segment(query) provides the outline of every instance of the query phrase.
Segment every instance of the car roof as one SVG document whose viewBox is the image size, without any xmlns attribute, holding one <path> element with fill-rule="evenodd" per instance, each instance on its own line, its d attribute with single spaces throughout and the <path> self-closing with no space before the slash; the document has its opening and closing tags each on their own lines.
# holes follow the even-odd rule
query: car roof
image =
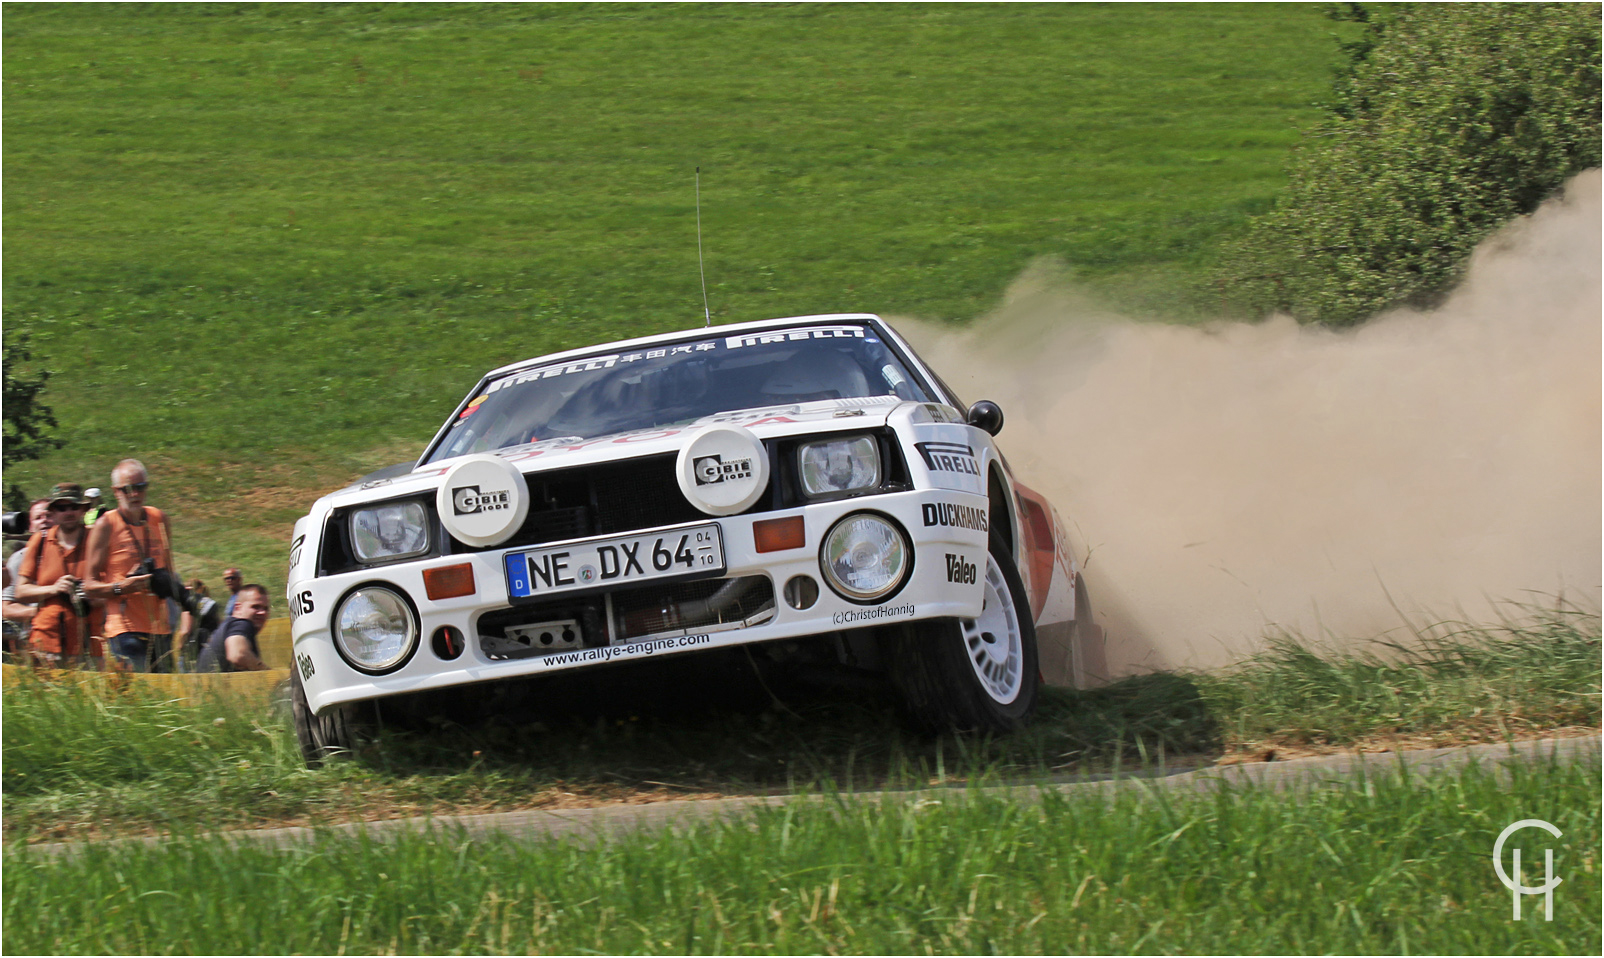
<svg viewBox="0 0 1604 958">
<path fill-rule="evenodd" d="M 724 336 L 803 323 L 865 322 L 883 322 L 879 316 L 866 313 L 835 313 L 800 316 L 690 329 L 626 340 L 596 344 L 576 349 L 535 357 L 495 369 L 484 375 L 487 380 L 525 368 L 591 355 L 602 350 L 626 350 L 682 340 Z"/>
</svg>

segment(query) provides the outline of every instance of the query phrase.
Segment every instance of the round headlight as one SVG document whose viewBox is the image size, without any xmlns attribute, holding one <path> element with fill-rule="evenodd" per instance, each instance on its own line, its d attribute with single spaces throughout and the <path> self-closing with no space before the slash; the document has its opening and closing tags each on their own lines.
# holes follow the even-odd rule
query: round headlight
<svg viewBox="0 0 1604 958">
<path fill-rule="evenodd" d="M 871 601 L 887 596 L 901 585 L 909 567 L 909 554 L 906 541 L 901 531 L 887 519 L 869 513 L 856 513 L 841 519 L 825 536 L 821 547 L 820 564 L 826 580 L 837 593 L 852 601 Z"/>
<path fill-rule="evenodd" d="M 377 673 L 393 670 L 405 662 L 415 648 L 419 633 L 417 619 L 406 599 L 391 589 L 377 586 L 364 586 L 347 595 L 336 610 L 333 631 L 337 648 L 350 664 L 363 671 Z"/>
</svg>

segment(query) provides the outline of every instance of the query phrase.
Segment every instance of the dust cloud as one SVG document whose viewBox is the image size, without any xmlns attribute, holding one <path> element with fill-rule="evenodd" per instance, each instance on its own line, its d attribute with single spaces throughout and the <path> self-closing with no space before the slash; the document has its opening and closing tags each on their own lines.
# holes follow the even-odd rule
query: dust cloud
<svg viewBox="0 0 1604 958">
<path fill-rule="evenodd" d="M 997 312 L 960 334 L 904 319 L 895 321 L 966 401 L 994 398 L 1006 412 L 1001 444 L 1021 479 L 1053 500 L 1075 539 L 1114 675 L 1171 667 L 1217 668 L 1257 649 L 1269 632 L 1287 630 L 1326 646 L 1379 637 L 1408 640 L 1407 622 L 1492 621 L 1512 602 L 1552 604 L 1557 595 L 1596 611 L 1601 586 L 1601 177 L 1596 169 L 1573 180 L 1562 195 L 1482 244 L 1459 290 L 1437 311 L 1395 311 L 1343 332 L 1297 325 L 1289 319 L 1183 327 L 1108 315 L 1039 267 L 1020 277 Z"/>
</svg>

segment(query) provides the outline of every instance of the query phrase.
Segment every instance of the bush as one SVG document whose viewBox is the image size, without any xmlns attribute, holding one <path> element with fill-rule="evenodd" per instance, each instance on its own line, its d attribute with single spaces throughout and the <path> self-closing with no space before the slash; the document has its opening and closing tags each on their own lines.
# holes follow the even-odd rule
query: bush
<svg viewBox="0 0 1604 958">
<path fill-rule="evenodd" d="M 50 407 L 40 401 L 39 396 L 50 376 L 49 370 L 38 369 L 31 376 L 26 368 L 32 358 L 27 334 L 23 333 L 4 344 L 0 367 L 3 371 L 3 411 L 0 415 L 3 425 L 3 439 L 0 443 L 0 466 L 8 468 L 14 463 L 38 459 L 44 452 L 61 447 L 63 441 L 46 433 L 48 429 L 58 425 Z M 7 509 L 25 510 L 28 506 L 28 497 L 19 486 L 7 483 L 4 499 Z"/>
<path fill-rule="evenodd" d="M 1531 211 L 1571 176 L 1600 162 L 1600 7 L 1593 4 L 1399 5 L 1378 10 L 1352 5 L 1336 17 L 1363 23 L 1362 38 L 1348 45 L 1349 62 L 1337 78 L 1326 118 L 1308 134 L 1289 162 L 1289 187 L 1271 211 L 1258 219 L 1227 261 L 1221 278 L 1230 298 L 1256 312 L 1285 311 L 1302 320 L 1345 326 L 1393 305 L 1431 306 L 1455 283 L 1475 245 L 1510 218 Z"/>
</svg>

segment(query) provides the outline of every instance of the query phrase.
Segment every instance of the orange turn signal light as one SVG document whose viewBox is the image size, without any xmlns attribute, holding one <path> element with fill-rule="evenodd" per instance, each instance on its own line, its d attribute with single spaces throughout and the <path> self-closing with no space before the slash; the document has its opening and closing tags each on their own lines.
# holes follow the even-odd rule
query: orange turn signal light
<svg viewBox="0 0 1604 958">
<path fill-rule="evenodd" d="M 432 600 L 438 600 L 475 594 L 476 588 L 471 564 L 464 563 L 456 565 L 428 569 L 423 572 L 423 576 L 427 597 Z"/>
<path fill-rule="evenodd" d="M 800 548 L 804 547 L 806 543 L 804 519 L 801 515 L 784 518 L 757 521 L 753 525 L 756 552 L 762 553 Z"/>
</svg>

